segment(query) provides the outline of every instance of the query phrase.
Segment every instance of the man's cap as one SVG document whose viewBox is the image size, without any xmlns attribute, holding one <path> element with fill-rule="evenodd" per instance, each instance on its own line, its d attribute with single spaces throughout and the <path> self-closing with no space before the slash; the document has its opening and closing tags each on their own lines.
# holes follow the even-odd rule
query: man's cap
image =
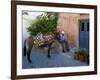
<svg viewBox="0 0 100 80">
<path fill-rule="evenodd" d="M 63 31 L 60 33 L 64 34 L 66 32 Z"/>
</svg>

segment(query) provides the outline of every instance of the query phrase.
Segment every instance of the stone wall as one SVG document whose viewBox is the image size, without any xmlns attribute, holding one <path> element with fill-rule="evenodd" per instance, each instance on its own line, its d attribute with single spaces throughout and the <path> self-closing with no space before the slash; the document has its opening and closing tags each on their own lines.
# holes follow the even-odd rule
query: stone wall
<svg viewBox="0 0 100 80">
<path fill-rule="evenodd" d="M 77 47 L 78 49 L 79 45 L 79 30 L 80 20 L 85 19 L 89 19 L 89 15 L 84 14 L 86 15 L 82 14 L 81 16 L 80 14 L 66 13 L 61 13 L 59 14 L 58 23 L 58 27 L 57 25 L 58 31 L 65 31 L 65 32 L 68 37 L 68 41 L 70 45 L 70 47 Z"/>
</svg>

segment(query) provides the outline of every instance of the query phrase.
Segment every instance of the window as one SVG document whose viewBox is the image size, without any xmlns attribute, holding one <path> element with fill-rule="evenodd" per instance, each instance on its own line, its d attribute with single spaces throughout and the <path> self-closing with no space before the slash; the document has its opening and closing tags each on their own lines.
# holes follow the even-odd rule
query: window
<svg viewBox="0 0 100 80">
<path fill-rule="evenodd" d="M 84 23 L 81 23 L 82 27 L 81 25 L 81 31 L 84 31 Z"/>
<path fill-rule="evenodd" d="M 87 31 L 89 31 L 89 21 L 87 24 Z"/>
</svg>

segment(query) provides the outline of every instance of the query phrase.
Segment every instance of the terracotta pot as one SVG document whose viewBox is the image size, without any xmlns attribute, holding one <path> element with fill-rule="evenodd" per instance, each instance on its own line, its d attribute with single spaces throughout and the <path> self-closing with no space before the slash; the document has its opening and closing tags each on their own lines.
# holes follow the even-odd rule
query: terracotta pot
<svg viewBox="0 0 100 80">
<path fill-rule="evenodd" d="M 79 54 L 77 53 L 74 54 L 74 59 L 79 60 Z"/>
<path fill-rule="evenodd" d="M 85 62 L 85 60 L 84 56 L 80 55 L 79 56 L 79 61 L 81 62 Z"/>
</svg>

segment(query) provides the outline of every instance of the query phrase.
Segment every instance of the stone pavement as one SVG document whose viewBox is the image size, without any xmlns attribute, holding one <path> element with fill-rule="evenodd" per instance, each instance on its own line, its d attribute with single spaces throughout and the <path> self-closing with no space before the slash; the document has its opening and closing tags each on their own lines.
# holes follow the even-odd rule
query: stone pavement
<svg viewBox="0 0 100 80">
<path fill-rule="evenodd" d="M 52 49 L 51 52 L 51 58 L 48 59 L 47 56 L 47 49 L 43 49 L 33 48 L 31 52 L 31 57 L 32 63 L 30 64 L 27 60 L 27 58 L 23 56 L 22 63 L 22 68 L 24 69 L 29 68 L 27 69 L 34 68 L 44 68 L 59 67 L 66 67 L 81 66 L 88 66 L 88 64 L 78 61 L 74 59 L 73 58 L 74 53 L 72 51 L 64 53 L 60 52 L 62 51 L 58 49 Z"/>
</svg>

